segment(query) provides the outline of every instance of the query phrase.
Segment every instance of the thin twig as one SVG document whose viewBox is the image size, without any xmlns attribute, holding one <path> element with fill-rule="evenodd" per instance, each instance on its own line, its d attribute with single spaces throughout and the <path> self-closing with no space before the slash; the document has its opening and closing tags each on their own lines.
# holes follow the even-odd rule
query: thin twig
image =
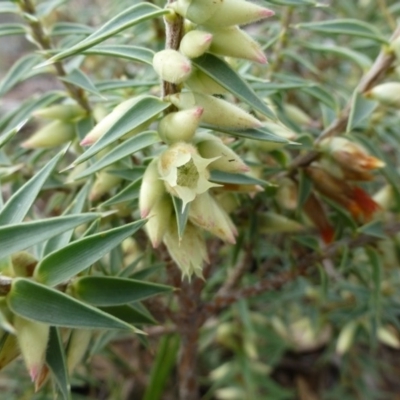
<svg viewBox="0 0 400 400">
<path fill-rule="evenodd" d="M 391 68 L 395 60 L 395 55 L 384 48 L 378 56 L 369 71 L 363 76 L 355 90 L 357 92 L 363 94 L 367 92 L 372 88 L 380 81 L 381 81 Z M 337 118 L 324 130 L 321 133 L 314 143 L 316 145 L 324 139 L 344 133 L 346 129 L 350 115 L 351 107 L 351 100 L 341 112 L 338 118 Z M 320 154 L 318 151 L 311 151 L 294 159 L 294 160 L 289 167 L 289 174 L 294 173 L 298 168 L 307 166 L 318 158 Z M 391 41 L 400 36 L 400 27 L 398 27 L 392 36 Z M 279 173 L 277 177 L 281 177 Z"/>
<path fill-rule="evenodd" d="M 50 38 L 46 33 L 39 19 L 36 19 L 36 11 L 35 7 L 31 0 L 21 0 L 19 4 L 21 11 L 34 17 L 27 20 L 31 30 L 32 36 L 36 44 L 43 50 L 47 51 L 52 50 L 52 46 Z M 91 109 L 84 92 L 82 89 L 70 83 L 63 81 L 61 81 L 64 86 L 70 95 L 86 112 L 90 113 Z M 66 72 L 62 63 L 59 61 L 53 64 L 56 71 L 57 76 L 62 77 L 66 76 Z"/>
<path fill-rule="evenodd" d="M 301 259 L 293 270 L 282 272 L 272 277 L 269 277 L 258 282 L 257 284 L 237 290 L 231 291 L 225 294 L 220 294 L 214 298 L 211 302 L 205 305 L 203 310 L 202 323 L 208 318 L 215 315 L 222 310 L 241 299 L 253 297 L 268 291 L 281 289 L 284 285 L 300 276 L 305 275 L 311 271 L 316 264 L 336 256 L 346 247 L 350 249 L 372 245 L 382 239 L 363 234 L 354 239 L 339 241 L 328 246 L 320 253 L 313 253 Z M 400 222 L 396 221 L 387 225 L 384 230 L 387 236 L 392 236 L 400 232 Z"/>
</svg>

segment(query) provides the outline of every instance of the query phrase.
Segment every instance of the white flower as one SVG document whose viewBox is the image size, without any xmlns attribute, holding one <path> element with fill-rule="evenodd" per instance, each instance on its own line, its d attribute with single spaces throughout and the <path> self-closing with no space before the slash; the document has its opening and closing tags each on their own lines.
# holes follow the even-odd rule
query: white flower
<svg viewBox="0 0 400 400">
<path fill-rule="evenodd" d="M 219 185 L 208 181 L 209 177 L 208 165 L 217 158 L 204 159 L 198 153 L 195 147 L 187 143 L 179 142 L 171 146 L 160 156 L 158 166 L 161 179 L 164 180 L 166 188 L 171 194 L 181 199 L 183 203 L 183 211 L 188 203 L 194 200 L 196 196 L 209 190 L 210 188 L 220 186 Z"/>
</svg>

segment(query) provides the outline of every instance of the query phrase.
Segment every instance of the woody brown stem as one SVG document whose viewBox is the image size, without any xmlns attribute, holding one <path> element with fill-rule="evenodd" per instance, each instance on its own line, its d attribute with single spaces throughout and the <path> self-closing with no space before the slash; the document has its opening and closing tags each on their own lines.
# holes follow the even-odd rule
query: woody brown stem
<svg viewBox="0 0 400 400">
<path fill-rule="evenodd" d="M 28 20 L 28 24 L 30 27 L 32 36 L 36 44 L 43 50 L 47 51 L 52 49 L 51 41 L 49 37 L 45 32 L 40 20 L 33 18 Z M 90 113 L 91 109 L 86 97 L 85 92 L 80 88 L 67 82 L 61 81 L 69 94 L 86 112 Z M 31 0 L 21 0 L 19 4 L 21 11 L 29 15 L 36 16 L 36 10 L 34 5 Z M 53 63 L 57 76 L 62 77 L 66 77 L 66 72 L 61 61 Z"/>
</svg>

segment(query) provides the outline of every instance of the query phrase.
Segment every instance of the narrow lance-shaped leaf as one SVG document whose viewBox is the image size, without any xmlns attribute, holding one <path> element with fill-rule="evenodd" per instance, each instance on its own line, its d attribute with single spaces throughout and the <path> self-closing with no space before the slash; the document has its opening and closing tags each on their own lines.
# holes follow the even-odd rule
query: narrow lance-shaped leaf
<svg viewBox="0 0 400 400">
<path fill-rule="evenodd" d="M 356 126 L 364 121 L 372 115 L 372 113 L 378 105 L 379 103 L 375 101 L 365 98 L 362 94 L 358 92 L 354 92 L 352 99 L 350 116 L 349 117 L 346 132 L 351 132 Z"/>
<path fill-rule="evenodd" d="M 84 153 L 74 161 L 73 165 L 80 164 L 93 156 L 103 149 L 140 125 L 150 120 L 156 116 L 169 106 L 170 104 L 162 101 L 156 97 L 150 96 L 144 96 L 139 98 L 125 114 L 92 146 Z"/>
<path fill-rule="evenodd" d="M 0 27 L 0 37 L 3 36 L 19 35 L 24 34 L 26 33 L 24 25 L 16 23 L 11 23 L 7 24 L 2 24 Z"/>
<path fill-rule="evenodd" d="M 85 304 L 59 291 L 25 278 L 15 278 L 12 284 L 12 288 L 7 296 L 7 302 L 10 309 L 14 313 L 30 320 L 41 322 L 54 326 L 73 328 L 114 329 L 120 329 L 131 330 L 139 333 L 143 333 L 130 325 L 100 310 Z"/>
<path fill-rule="evenodd" d="M 35 270 L 34 277 L 40 282 L 53 286 L 63 282 L 71 278 L 88 267 L 101 258 L 119 244 L 126 238 L 133 234 L 145 224 L 147 220 L 140 220 L 129 224 L 80 239 L 59 250 L 48 255 L 40 261 Z"/>
<path fill-rule="evenodd" d="M 231 173 L 220 171 L 215 170 L 210 172 L 210 181 L 221 183 L 229 184 L 246 185 L 271 185 L 267 181 L 261 180 L 247 175 L 236 173 Z"/>
<path fill-rule="evenodd" d="M 152 66 L 152 61 L 155 53 L 151 49 L 136 46 L 126 45 L 116 45 L 101 45 L 85 50 L 83 54 L 94 55 L 109 56 L 118 58 L 122 58 L 127 59 L 133 61 L 142 62 Z"/>
<path fill-rule="evenodd" d="M 4 78 L 0 83 L 0 96 L 2 96 L 15 86 L 18 83 L 25 79 L 35 65 L 37 65 L 42 58 L 36 54 L 29 54 L 19 59 L 10 69 Z"/>
<path fill-rule="evenodd" d="M 60 390 L 64 400 L 70 399 L 70 387 L 68 373 L 66 365 L 66 361 L 65 352 L 60 333 L 58 328 L 53 326 L 50 327 L 49 340 L 46 355 L 46 362 L 51 371 Z"/>
<path fill-rule="evenodd" d="M 207 53 L 202 56 L 197 58 L 192 61 L 194 65 L 213 79 L 235 96 L 261 113 L 275 120 L 276 118 L 272 111 L 267 106 L 254 92 L 248 85 L 225 61 L 214 55 Z"/>
<path fill-rule="evenodd" d="M 32 246 L 45 241 L 52 237 L 98 218 L 102 214 L 89 213 L 83 214 L 52 218 L 31 222 L 27 222 L 9 226 L 0 227 L 0 257 L 3 258 L 14 253 L 28 248 Z"/>
<path fill-rule="evenodd" d="M 372 26 L 372 25 L 362 21 L 354 19 L 335 19 L 335 20 L 304 23 L 297 24 L 295 28 L 301 29 L 305 29 L 314 31 L 322 33 L 333 34 L 338 34 L 343 35 L 343 34 L 360 37 L 372 39 L 383 43 L 387 43 L 387 41 L 377 29 Z"/>
<path fill-rule="evenodd" d="M 157 131 L 147 131 L 149 132 L 144 132 L 125 141 L 113 149 L 103 157 L 95 162 L 90 167 L 86 169 L 80 174 L 75 177 L 75 180 L 77 180 L 90 175 L 128 156 L 134 154 L 134 153 L 160 141 Z"/>
<path fill-rule="evenodd" d="M 168 13 L 170 11 L 161 9 L 152 4 L 146 3 L 140 3 L 128 8 L 113 18 L 111 19 L 100 28 L 82 41 L 68 49 L 54 56 L 45 63 L 52 63 L 81 52 L 97 44 L 118 33 L 143 21 L 161 16 Z"/>
<path fill-rule="evenodd" d="M 105 306 L 120 305 L 142 300 L 149 297 L 172 290 L 172 287 L 131 279 L 112 277 L 88 276 L 80 278 L 74 282 L 72 288 L 74 296 L 90 304 L 98 306 Z"/>
<path fill-rule="evenodd" d="M 0 225 L 13 224 L 21 222 L 28 212 L 42 187 L 59 161 L 65 154 L 68 147 L 66 147 L 54 157 L 37 173 L 15 193 L 9 199 L 0 213 Z"/>
<path fill-rule="evenodd" d="M 64 215 L 71 215 L 81 213 L 83 209 L 85 203 L 90 189 L 90 182 L 87 182 L 87 184 L 83 186 L 79 192 L 76 196 L 71 204 L 63 214 Z M 43 250 L 43 256 L 57 250 L 58 249 L 63 247 L 68 244 L 73 234 L 73 230 L 70 230 L 52 238 L 48 240 Z"/>
<path fill-rule="evenodd" d="M 65 82 L 70 83 L 78 87 L 79 87 L 88 92 L 98 96 L 104 98 L 90 79 L 86 74 L 79 69 L 75 68 L 69 73 L 69 74 L 63 77 L 59 78 L 61 80 Z"/>
<path fill-rule="evenodd" d="M 130 201 L 140 198 L 139 197 L 140 190 L 141 186 L 142 180 L 141 178 L 134 181 L 116 194 L 116 195 L 112 197 L 103 203 L 102 204 L 103 207 L 121 203 L 123 202 Z"/>
<path fill-rule="evenodd" d="M 181 199 L 175 196 L 171 196 L 174 207 L 177 226 L 178 231 L 178 235 L 180 239 L 182 238 L 187 224 L 189 213 L 190 207 L 190 203 L 187 204 L 185 208 Z"/>
</svg>

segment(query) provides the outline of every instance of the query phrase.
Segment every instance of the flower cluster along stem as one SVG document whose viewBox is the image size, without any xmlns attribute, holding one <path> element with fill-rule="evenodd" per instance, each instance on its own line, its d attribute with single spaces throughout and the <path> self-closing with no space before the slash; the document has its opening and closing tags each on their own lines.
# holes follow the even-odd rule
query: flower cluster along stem
<svg viewBox="0 0 400 400">
<path fill-rule="evenodd" d="M 42 48 L 40 49 L 47 51 L 53 48 L 50 37 L 46 33 L 39 19 L 29 19 L 27 22 L 31 29 L 32 36 L 36 44 Z M 87 113 L 91 113 L 91 108 L 84 91 L 80 88 L 68 82 L 61 81 L 69 94 Z M 36 9 L 31 0 L 20 0 L 18 3 L 22 12 L 34 16 L 36 15 Z M 67 75 L 62 62 L 58 61 L 53 64 L 58 77 L 63 77 Z"/>
</svg>

